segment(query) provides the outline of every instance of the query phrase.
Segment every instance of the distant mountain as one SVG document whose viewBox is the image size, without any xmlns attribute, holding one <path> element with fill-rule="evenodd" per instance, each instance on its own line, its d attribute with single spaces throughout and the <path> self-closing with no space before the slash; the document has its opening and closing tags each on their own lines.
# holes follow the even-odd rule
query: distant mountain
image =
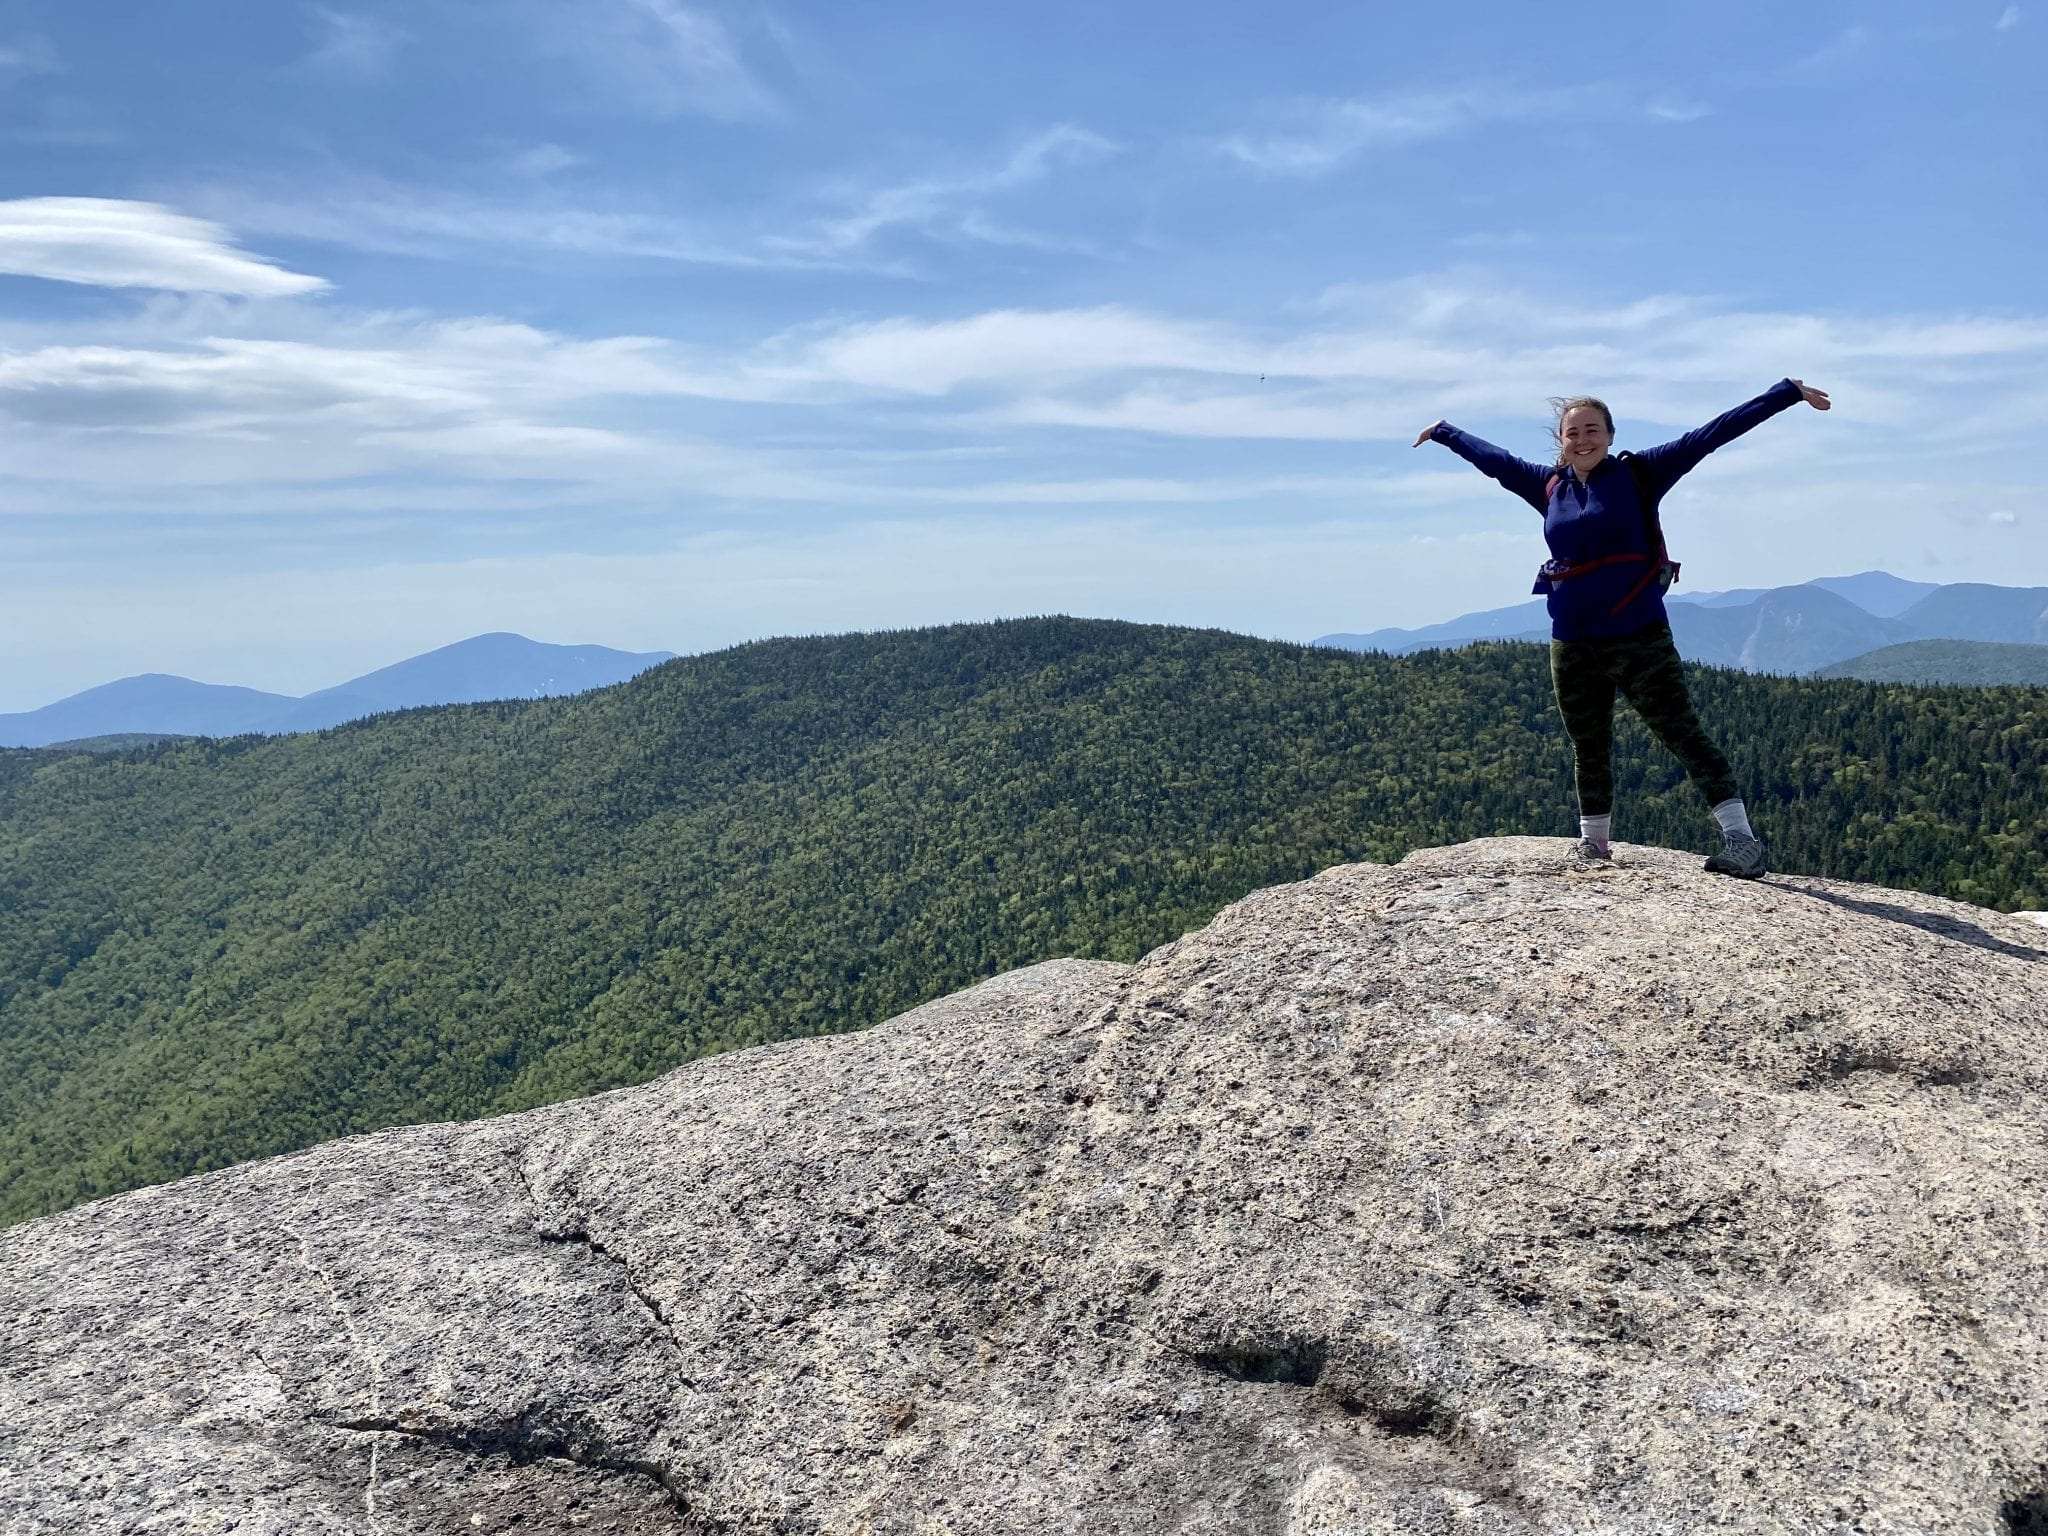
<svg viewBox="0 0 2048 1536">
<path fill-rule="evenodd" d="M 1723 607 L 1734 606 L 1754 601 L 1766 592 L 1775 589 L 1749 588 L 1715 592 L 1693 592 L 1681 590 L 1673 591 L 1667 595 L 1667 606 L 1673 602 L 1705 607 Z"/>
<path fill-rule="evenodd" d="M 253 733 L 275 734 L 322 729 L 377 713 L 419 706 L 569 694 L 618 683 L 674 657 L 670 652 L 630 653 L 592 645 L 552 646 L 509 633 L 493 633 L 458 642 L 300 698 L 158 674 L 136 676 L 90 689 L 34 711 L 0 715 L 0 746 L 28 747 L 120 735 L 230 736 Z"/>
<path fill-rule="evenodd" d="M 1544 639 L 1548 637 L 1547 606 L 1540 598 L 1509 607 L 1476 613 L 1414 630 L 1386 628 L 1360 634 L 1333 634 L 1320 637 L 1313 644 L 1357 651 L 1381 651 L 1402 655 L 1417 650 L 1459 645 L 1482 639 L 1528 639 L 1540 631 Z"/>
<path fill-rule="evenodd" d="M 1769 590 L 1750 602 L 1728 607 L 1670 605 L 1667 610 L 1681 654 L 1695 661 L 1783 675 L 1797 674 L 1906 638 L 1898 620 L 1878 618 L 1817 583 Z"/>
<path fill-rule="evenodd" d="M 265 729 L 263 722 L 297 701 L 289 697 L 240 687 L 206 684 L 167 674 L 142 674 L 95 687 L 31 712 L 0 715 L 0 746 L 42 746 L 61 741 L 129 733 L 229 736 Z"/>
<path fill-rule="evenodd" d="M 2048 686 L 2048 645 L 2007 644 L 1961 640 L 1920 640 L 1889 646 L 1817 670 L 1813 675 L 1822 678 L 1846 678 L 1885 682 L 1979 686 L 2015 685 Z"/>
<path fill-rule="evenodd" d="M 1933 585 L 1874 571 L 1777 588 L 1672 594 L 1666 605 L 1681 652 L 1692 660 L 1776 674 L 1803 674 L 1888 646 L 1921 639 L 1949 639 L 2016 644 L 2048 644 L 2048 588 L 2011 588 L 1979 584 Z M 1484 611 L 1413 630 L 1389 629 L 1321 637 L 1317 644 L 1401 654 L 1486 640 L 1548 641 L 1549 629 L 1544 603 L 1538 600 L 1508 608 Z"/>
<path fill-rule="evenodd" d="M 1960 583 L 1939 587 L 1899 615 L 1900 622 L 1910 627 L 1917 637 L 1984 641 L 2017 644 L 2048 644 L 2048 587 L 2013 588 L 1974 583 Z"/>
<path fill-rule="evenodd" d="M 268 729 L 290 731 L 321 729 L 366 715 L 427 704 L 471 703 L 495 699 L 568 695 L 620 682 L 675 656 L 673 652 L 629 653 L 594 645 L 559 646 L 536 642 L 515 634 L 500 632 L 477 636 L 377 670 L 299 700 Z"/>
<path fill-rule="evenodd" d="M 1897 617 L 1925 597 L 1940 589 L 1939 584 L 1907 580 L 1881 571 L 1870 571 L 1847 577 L 1820 578 L 1808 584 L 1835 592 L 1869 613 L 1882 618 Z"/>
<path fill-rule="evenodd" d="M 1850 576 L 1820 578 L 1804 585 L 1822 588 L 1847 599 L 1865 612 L 1883 618 L 1894 617 L 1937 588 L 1937 584 L 1902 579 L 1880 570 Z M 1667 601 L 1709 607 L 1730 607 L 1752 602 L 1777 589 L 1749 588 L 1715 592 L 1674 591 Z"/>
</svg>

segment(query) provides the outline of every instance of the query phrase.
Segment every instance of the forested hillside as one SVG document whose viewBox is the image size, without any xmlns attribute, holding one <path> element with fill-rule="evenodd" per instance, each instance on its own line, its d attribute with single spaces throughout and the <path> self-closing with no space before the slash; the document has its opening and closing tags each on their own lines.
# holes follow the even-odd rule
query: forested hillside
<svg viewBox="0 0 2048 1536">
<path fill-rule="evenodd" d="M 1921 640 L 1881 648 L 1818 670 L 1814 676 L 1852 678 L 1880 682 L 1974 686 L 1995 685 L 2048 686 L 2048 645 L 1942 640 Z"/>
<path fill-rule="evenodd" d="M 1334 864 L 1500 832 L 1573 833 L 1569 754 L 1555 722 L 1543 649 L 1505 645 L 1393 658 L 1295 647 L 1209 632 L 1051 618 L 845 638 L 769 642 L 667 664 L 625 685 L 571 698 L 409 711 L 310 736 L 164 744 L 119 756 L 0 751 L 0 1216 L 11 1218 L 380 1125 L 505 1111 L 642 1079 L 686 1059 L 743 1044 L 857 1027 L 996 972 L 1059 954 L 1131 960 L 1250 890 Z M 1777 868 L 1886 882 L 1997 906 L 2048 906 L 2048 689 L 1941 691 L 1708 672 L 1693 677 L 1704 715 L 1732 752 Z M 1709 824 L 1696 798 L 1623 712 L 1617 837 L 1707 849 Z"/>
</svg>

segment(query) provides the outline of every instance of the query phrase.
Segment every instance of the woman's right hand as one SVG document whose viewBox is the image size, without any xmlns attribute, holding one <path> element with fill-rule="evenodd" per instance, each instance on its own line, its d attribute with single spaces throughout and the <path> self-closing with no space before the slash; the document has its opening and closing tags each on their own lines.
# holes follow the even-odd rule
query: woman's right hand
<svg viewBox="0 0 2048 1536">
<path fill-rule="evenodd" d="M 1446 423 L 1440 418 L 1420 433 L 1412 446 L 1417 447 L 1430 440 L 1435 430 Z"/>
</svg>

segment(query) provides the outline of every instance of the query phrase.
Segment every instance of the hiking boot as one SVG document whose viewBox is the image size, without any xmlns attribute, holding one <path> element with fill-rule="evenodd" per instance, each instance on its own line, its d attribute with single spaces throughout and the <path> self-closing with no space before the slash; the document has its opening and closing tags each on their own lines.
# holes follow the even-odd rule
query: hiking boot
<svg viewBox="0 0 2048 1536">
<path fill-rule="evenodd" d="M 1724 835 L 1722 851 L 1706 859 L 1704 867 L 1707 871 L 1748 879 L 1756 878 L 1766 873 L 1765 850 L 1761 839 L 1736 833 L 1728 833 Z"/>
<path fill-rule="evenodd" d="M 1567 857 L 1567 863 L 1573 867 L 1582 868 L 1612 865 L 1611 851 L 1588 838 L 1581 837 Z"/>
</svg>

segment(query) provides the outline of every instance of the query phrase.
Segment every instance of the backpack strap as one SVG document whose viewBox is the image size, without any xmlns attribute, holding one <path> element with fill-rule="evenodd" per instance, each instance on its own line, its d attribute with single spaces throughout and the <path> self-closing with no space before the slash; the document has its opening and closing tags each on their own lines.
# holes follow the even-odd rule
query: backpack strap
<svg viewBox="0 0 2048 1536">
<path fill-rule="evenodd" d="M 1631 452 L 1624 451 L 1614 456 L 1627 470 L 1636 490 L 1643 519 L 1649 569 L 1641 580 L 1633 586 L 1611 612 L 1618 613 L 1632 602 L 1654 581 L 1665 591 L 1678 579 L 1681 564 L 1669 558 L 1659 516 L 1660 497 L 1652 492 L 1646 470 Z M 1554 497 L 1562 479 L 1561 472 L 1550 476 L 1545 485 L 1545 502 Z M 1576 574 L 1592 565 L 1569 569 L 1565 574 Z M 1592 564 L 1603 565 L 1612 561 L 1604 560 Z M 1611 557 L 1615 560 L 1636 557 Z"/>
<path fill-rule="evenodd" d="M 1660 497 L 1651 492 L 1645 469 L 1632 453 L 1624 451 L 1615 456 L 1627 469 L 1635 487 L 1644 522 L 1647 547 L 1654 563 L 1668 562 L 1668 553 L 1661 527 L 1659 512 Z"/>
<path fill-rule="evenodd" d="M 1610 612 L 1618 614 L 1637 598 L 1653 582 L 1666 591 L 1678 580 L 1680 564 L 1670 559 L 1662 531 L 1659 515 L 1659 497 L 1651 492 L 1645 469 L 1631 453 L 1624 452 L 1616 456 L 1628 470 L 1636 489 L 1643 518 L 1649 555 L 1649 568 L 1645 575 Z"/>
</svg>

